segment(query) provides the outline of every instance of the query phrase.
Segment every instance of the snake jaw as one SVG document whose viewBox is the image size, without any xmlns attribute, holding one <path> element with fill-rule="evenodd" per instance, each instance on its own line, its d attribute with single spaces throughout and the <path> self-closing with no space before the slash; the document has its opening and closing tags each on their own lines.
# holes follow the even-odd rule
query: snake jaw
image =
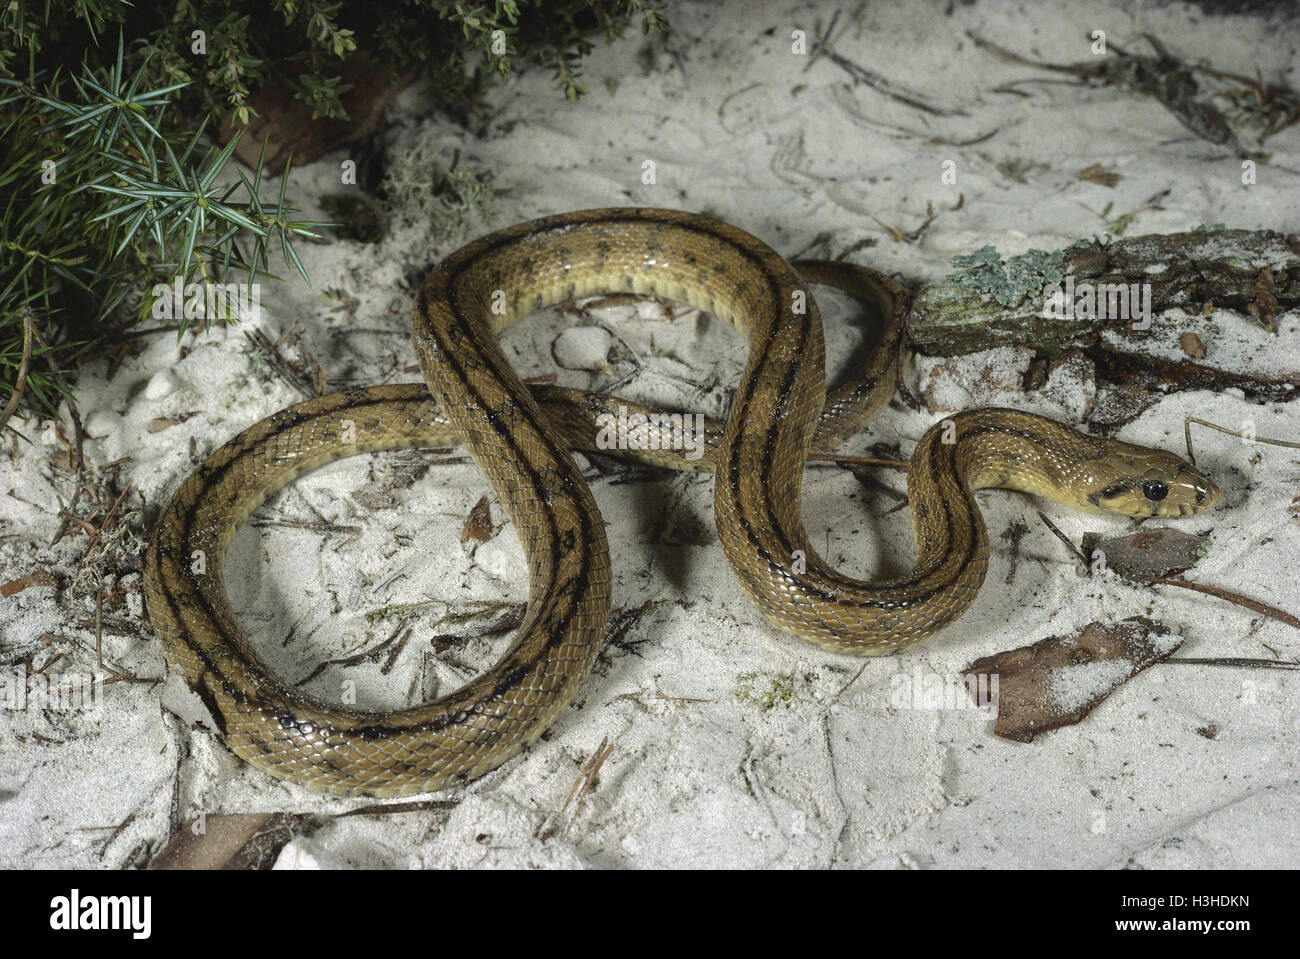
<svg viewBox="0 0 1300 959">
<path fill-rule="evenodd" d="M 1178 469 L 1172 480 L 1169 481 L 1169 492 L 1161 502 L 1153 504 L 1157 507 L 1152 515 L 1169 516 L 1194 515 L 1209 509 L 1216 503 L 1220 495 L 1220 489 L 1211 479 L 1189 464 L 1171 454 L 1165 454 L 1177 462 Z"/>
<path fill-rule="evenodd" d="M 1092 490 L 1086 497 L 1087 504 L 1079 507 L 1088 511 L 1123 515 L 1136 518 L 1178 517 L 1196 514 L 1213 507 L 1221 491 L 1212 480 L 1183 459 L 1170 452 L 1123 444 L 1098 461 L 1088 484 Z"/>
</svg>

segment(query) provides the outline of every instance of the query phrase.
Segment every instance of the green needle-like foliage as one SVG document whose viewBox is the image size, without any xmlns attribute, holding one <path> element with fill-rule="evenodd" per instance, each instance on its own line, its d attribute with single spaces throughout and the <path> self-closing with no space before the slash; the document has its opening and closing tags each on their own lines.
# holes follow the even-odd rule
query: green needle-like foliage
<svg viewBox="0 0 1300 959">
<path fill-rule="evenodd" d="M 274 203 L 260 198 L 266 149 L 251 175 L 231 164 L 235 142 L 212 146 L 218 121 L 238 131 L 258 117 L 252 96 L 266 83 L 291 92 L 318 118 L 345 118 L 345 62 L 363 51 L 394 73 L 421 64 L 454 115 L 468 116 L 492 80 L 528 63 L 551 67 L 562 93 L 575 101 L 584 91 L 577 68 L 599 34 L 611 42 L 639 17 L 643 32 L 667 29 L 660 0 L 369 0 L 363 5 L 330 0 L 181 0 L 168 4 L 135 4 L 122 0 L 6 0 L 0 6 L 0 431 L 12 427 L 6 414 L 12 398 L 26 409 L 51 411 L 67 381 L 59 369 L 86 354 L 112 323 L 153 314 L 155 284 L 269 279 L 272 253 L 306 278 L 294 241 L 327 225 L 298 219 L 287 198 L 288 163 Z"/>
<path fill-rule="evenodd" d="M 204 145 L 204 124 L 192 133 L 175 131 L 170 97 L 185 84 L 145 90 L 142 80 L 148 61 L 133 73 L 124 69 L 124 44 L 119 38 L 115 61 L 100 73 L 88 64 L 69 78 L 36 76 L 31 83 L 0 75 L 0 197 L 0 405 L 15 390 L 28 323 L 41 346 L 29 351 L 26 387 L 39 406 L 50 409 L 59 383 L 47 361 L 72 348 L 78 331 L 92 332 L 130 295 L 173 280 L 226 282 L 236 272 L 251 283 L 256 276 L 268 276 L 271 245 L 306 279 L 293 240 L 327 224 L 297 220 L 286 198 L 287 168 L 277 203 L 266 205 L 257 194 L 265 171 L 260 162 L 251 179 L 240 170 L 236 184 L 218 182 L 233 154 L 236 138 L 220 149 Z M 154 301 L 147 295 L 140 303 L 140 315 L 148 314 Z M 188 320 L 177 315 L 182 332 Z"/>
</svg>

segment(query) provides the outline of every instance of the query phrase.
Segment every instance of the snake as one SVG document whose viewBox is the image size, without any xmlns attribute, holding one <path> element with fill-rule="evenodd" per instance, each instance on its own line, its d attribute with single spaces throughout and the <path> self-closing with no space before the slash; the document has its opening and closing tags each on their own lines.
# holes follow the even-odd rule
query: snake
<svg viewBox="0 0 1300 959">
<path fill-rule="evenodd" d="M 834 449 L 891 399 L 905 349 L 902 321 L 908 294 L 896 281 L 865 267 L 821 260 L 793 265 L 748 232 L 704 214 L 649 208 L 606 208 L 543 217 L 491 233 L 448 255 L 429 272 L 413 301 L 411 340 L 424 382 L 351 388 L 310 399 L 265 418 L 214 450 L 185 480 L 159 515 L 145 553 L 145 606 L 169 666 L 202 701 L 214 729 L 233 753 L 272 776 L 336 795 L 389 797 L 442 790 L 484 775 L 537 739 L 571 702 L 602 646 L 611 606 L 611 562 L 604 522 L 572 449 L 595 450 L 595 424 L 614 398 L 548 384 L 525 384 L 507 361 L 498 336 L 521 317 L 551 305 L 597 294 L 637 294 L 684 302 L 733 325 L 749 350 L 725 419 L 706 426 L 703 454 L 693 461 L 672 450 L 616 451 L 672 468 L 712 470 L 717 537 L 741 589 L 773 625 L 836 653 L 875 656 L 906 650 L 949 627 L 973 602 L 986 575 L 990 547 L 974 491 L 996 486 L 1036 494 L 1078 509 L 1140 518 L 1188 515 L 1212 506 L 1220 492 L 1210 479 L 1175 454 L 1085 433 L 1042 416 L 1011 409 L 975 408 L 944 417 L 919 438 L 907 468 L 907 495 L 918 558 L 909 573 L 873 581 L 856 580 L 829 567 L 811 543 L 802 520 L 802 475 L 811 451 Z M 265 665 L 236 621 L 223 580 L 225 553 L 238 529 L 269 496 L 308 471 L 355 453 L 461 443 L 489 481 L 515 527 L 528 562 L 528 604 L 510 645 L 496 664 L 457 690 L 426 703 L 388 711 L 328 702 L 289 684 Z M 858 377 L 827 395 L 822 322 L 808 283 L 838 284 L 882 314 L 882 340 Z"/>
</svg>

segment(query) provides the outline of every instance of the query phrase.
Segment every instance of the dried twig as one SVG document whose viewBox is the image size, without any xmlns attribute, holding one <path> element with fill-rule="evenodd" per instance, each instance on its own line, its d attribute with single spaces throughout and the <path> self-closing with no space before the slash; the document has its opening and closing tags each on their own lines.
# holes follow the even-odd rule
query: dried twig
<svg viewBox="0 0 1300 959">
<path fill-rule="evenodd" d="M 1272 606 L 1221 588 L 1179 580 L 1161 578 L 1146 581 L 1154 584 L 1169 585 L 1196 591 L 1217 597 L 1275 619 L 1300 630 L 1300 619 L 1291 614 Z"/>
<path fill-rule="evenodd" d="M 1244 434 L 1197 417 L 1187 416 L 1185 420 L 1185 439 L 1189 462 L 1196 465 L 1190 433 L 1190 424 L 1194 422 L 1208 427 L 1223 433 L 1261 443 L 1296 449 L 1300 449 L 1300 443 L 1285 441 L 1262 437 L 1248 437 Z"/>
<path fill-rule="evenodd" d="M 866 669 L 868 663 L 864 662 L 857 672 L 834 694 L 833 699 L 837 699 L 852 685 L 853 685 Z"/>
<path fill-rule="evenodd" d="M 7 598 L 27 588 L 42 586 L 57 587 L 58 583 L 53 575 L 46 571 L 41 570 L 23 577 L 0 584 L 0 598 Z"/>
<path fill-rule="evenodd" d="M 450 801 L 430 800 L 416 800 L 387 804 L 373 804 L 360 807 L 335 814 L 334 819 L 362 815 L 387 815 L 410 812 L 435 811 L 447 811 L 455 808 L 458 803 Z"/>
<path fill-rule="evenodd" d="M 16 375 L 14 389 L 5 407 L 0 413 L 0 433 L 2 433 L 8 421 L 17 409 L 25 389 L 32 351 L 33 326 L 31 312 L 28 307 L 23 307 L 21 313 L 24 328 L 23 347 L 19 366 Z"/>
<path fill-rule="evenodd" d="M 827 51 L 830 38 L 836 27 L 842 11 L 836 8 L 826 29 L 816 39 L 804 68 L 803 72 L 807 73 L 818 59 Z"/>
<path fill-rule="evenodd" d="M 98 527 L 93 527 L 83 556 L 79 568 L 83 567 L 103 532 L 110 527 L 123 500 L 132 487 L 131 483 L 127 485 L 118 496 Z M 92 513 L 92 517 L 96 514 Z"/>
<path fill-rule="evenodd" d="M 593 786 L 600 769 L 612 753 L 613 746 L 605 736 L 596 751 L 584 766 L 582 775 L 575 782 L 564 805 L 560 811 L 562 815 L 572 801 L 580 803 Z"/>
<path fill-rule="evenodd" d="M 1253 668 L 1273 668 L 1287 670 L 1295 670 L 1300 669 L 1300 662 L 1244 658 L 1167 658 L 1162 663 L 1210 665 Z"/>
<path fill-rule="evenodd" d="M 612 752 L 613 744 L 608 742 L 608 737 L 603 737 L 600 745 L 584 765 L 579 775 L 575 780 L 564 803 L 558 811 L 540 826 L 535 834 L 535 838 L 540 838 L 548 827 L 560 819 L 571 804 L 581 801 L 594 785 L 596 777 L 601 767 Z"/>
<path fill-rule="evenodd" d="M 836 10 L 827 29 L 816 41 L 805 71 L 820 57 L 824 55 L 851 76 L 855 83 L 862 83 L 896 101 L 936 116 L 970 116 L 966 111 L 945 109 L 928 102 L 918 93 L 898 85 L 884 76 L 859 65 L 836 53 L 831 46 L 831 35 L 838 21 L 840 12 Z"/>
<path fill-rule="evenodd" d="M 1060 65 L 1027 59 L 969 32 L 968 36 L 979 46 L 1010 62 L 1075 76 L 1081 81 L 1126 85 L 1140 93 L 1154 98 L 1189 131 L 1213 144 L 1225 146 L 1240 154 L 1246 153 L 1223 114 L 1202 93 L 1196 77 L 1196 68 L 1188 66 L 1165 49 L 1155 37 L 1143 34 L 1157 54 L 1156 58 L 1126 53 L 1111 42 L 1110 47 L 1114 55 L 1068 65 Z"/>
<path fill-rule="evenodd" d="M 70 397 L 66 397 L 65 401 L 73 424 L 75 443 L 76 464 L 79 480 L 85 469 L 84 442 L 87 436 L 81 420 L 77 403 Z"/>
<path fill-rule="evenodd" d="M 925 101 L 920 94 L 897 85 L 885 77 L 853 62 L 829 49 L 826 54 L 830 60 L 850 75 L 855 82 L 860 82 L 896 101 L 933 115 L 942 117 L 969 116 L 965 110 L 941 108 Z"/>
<path fill-rule="evenodd" d="M 1072 543 L 1069 539 L 1042 511 L 1037 511 L 1040 518 L 1053 534 L 1073 552 L 1081 561 L 1085 569 L 1091 569 L 1088 557 L 1085 556 L 1081 550 Z"/>
<path fill-rule="evenodd" d="M 277 348 L 261 330 L 246 331 L 243 333 L 254 349 L 261 353 L 270 367 L 283 379 L 307 398 L 314 398 L 321 395 L 321 390 L 316 388 L 317 384 L 312 382 L 305 376 L 288 363 L 279 352 Z"/>
<path fill-rule="evenodd" d="M 389 654 L 381 671 L 385 674 L 391 670 L 393 664 L 412 634 L 409 628 L 403 633 L 408 620 L 402 619 L 387 640 L 376 646 L 351 656 L 325 661 L 317 666 L 312 672 L 294 684 L 296 687 L 304 685 L 333 665 L 348 667 L 378 660 L 386 650 Z"/>
<path fill-rule="evenodd" d="M 896 243 L 907 243 L 906 237 L 898 227 L 885 223 L 877 217 L 872 214 L 872 219 L 880 226 L 891 234 Z"/>
<path fill-rule="evenodd" d="M 874 465 L 883 466 L 906 472 L 908 468 L 908 462 L 890 459 L 856 456 L 828 453 L 813 453 L 808 456 L 808 461 L 820 461 L 861 465 Z"/>
</svg>

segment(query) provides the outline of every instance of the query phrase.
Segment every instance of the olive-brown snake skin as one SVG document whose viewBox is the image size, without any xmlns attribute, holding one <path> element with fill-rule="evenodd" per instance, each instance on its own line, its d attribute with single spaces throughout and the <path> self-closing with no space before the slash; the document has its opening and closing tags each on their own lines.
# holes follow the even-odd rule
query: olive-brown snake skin
<svg viewBox="0 0 1300 959">
<path fill-rule="evenodd" d="M 709 427 L 707 455 L 693 463 L 670 452 L 638 455 L 681 468 L 714 469 L 717 534 L 741 586 L 774 624 L 834 651 L 878 656 L 910 647 L 950 625 L 972 603 L 985 575 L 989 545 L 972 490 L 996 485 L 1044 495 L 1079 508 L 1138 516 L 1186 514 L 1209 507 L 1219 494 L 1211 481 L 1175 455 L 1084 434 L 1036 415 L 1001 409 L 968 410 L 935 425 L 920 439 L 909 465 L 908 490 L 919 560 L 909 574 L 881 582 L 855 581 L 827 567 L 808 539 L 801 516 L 801 475 L 811 448 L 832 448 L 886 401 L 894 388 L 901 291 L 887 279 L 860 268 L 833 264 L 801 266 L 808 280 L 844 285 L 886 313 L 886 339 L 863 379 L 826 398 L 822 326 L 816 304 L 793 267 L 752 235 L 707 216 L 655 209 L 603 209 L 549 217 L 504 229 L 454 252 L 428 275 L 413 307 L 413 342 L 426 383 L 346 390 L 298 404 L 252 426 L 210 455 L 163 510 L 146 554 L 146 607 L 171 667 L 203 699 L 230 750 L 265 772 L 334 794 L 391 796 L 436 790 L 488 772 L 541 734 L 568 704 L 601 647 L 610 607 L 610 562 L 603 521 L 569 447 L 592 449 L 593 417 L 610 399 L 569 390 L 526 387 L 509 365 L 496 337 L 504 328 L 541 307 L 600 292 L 633 292 L 680 300 L 732 323 L 748 343 L 748 360 L 724 424 Z M 496 666 L 455 692 L 426 704 L 387 713 L 331 704 L 292 688 L 263 665 L 234 619 L 221 575 L 226 549 L 252 511 L 286 482 L 328 462 L 357 452 L 463 442 L 503 502 L 524 546 L 529 570 L 529 604 L 516 638 Z"/>
</svg>

